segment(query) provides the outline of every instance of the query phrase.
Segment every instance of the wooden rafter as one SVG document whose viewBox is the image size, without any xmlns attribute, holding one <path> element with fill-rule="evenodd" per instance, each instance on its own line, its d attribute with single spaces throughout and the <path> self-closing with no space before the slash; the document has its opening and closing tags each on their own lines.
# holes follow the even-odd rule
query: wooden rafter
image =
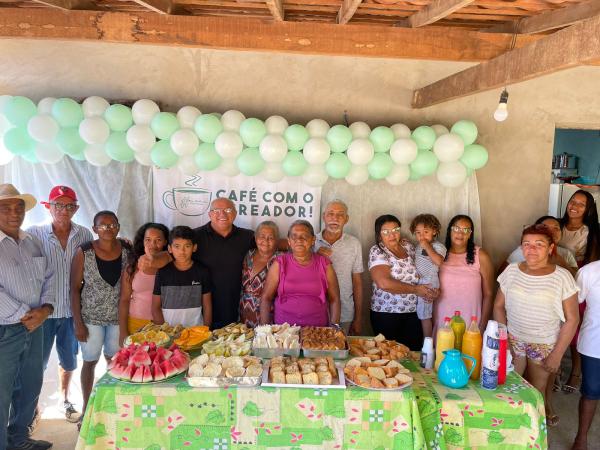
<svg viewBox="0 0 600 450">
<path fill-rule="evenodd" d="M 595 16 L 552 34 L 518 49 L 513 50 L 492 59 L 431 84 L 415 91 L 412 104 L 414 108 L 422 108 L 457 98 L 523 81 L 572 67 L 590 63 L 600 60 L 600 16 Z"/>
<path fill-rule="evenodd" d="M 430 4 L 425 7 L 398 24 L 400 26 L 406 26 L 412 28 L 420 27 L 434 23 L 444 18 L 458 10 L 472 3 L 475 0 L 433 0 Z"/>
<path fill-rule="evenodd" d="M 328 23 L 304 22 L 275 22 L 249 18 L 171 15 L 167 16 L 144 12 L 128 13 L 81 11 L 72 11 L 67 14 L 57 10 L 34 8 L 2 8 L 0 16 L 0 37 L 69 40 L 85 40 L 223 49 L 369 57 L 421 59 L 455 61 L 484 61 L 503 53 L 511 44 L 512 35 L 483 33 L 454 28 L 410 29 L 376 25 L 344 26 Z M 540 36 L 521 36 L 516 41 L 516 48 L 537 40 Z"/>
<path fill-rule="evenodd" d="M 508 23 L 482 30 L 489 32 L 518 33 L 523 34 L 538 33 L 568 26 L 596 15 L 600 14 L 600 0 L 591 0 L 587 2 L 576 4 L 559 9 L 545 12 L 540 14 L 524 18 L 514 23 Z"/>
<path fill-rule="evenodd" d="M 173 8 L 173 4 L 172 0 L 131 0 L 134 2 L 144 7 L 151 11 L 161 14 L 171 14 Z"/>
<path fill-rule="evenodd" d="M 357 9 L 362 2 L 362 0 L 343 0 L 339 11 L 337 17 L 337 24 L 347 24 L 351 19 L 355 13 Z"/>
<path fill-rule="evenodd" d="M 33 0 L 37 3 L 56 8 L 64 10 L 98 10 L 102 9 L 90 0 Z"/>
<path fill-rule="evenodd" d="M 267 6 L 271 14 L 276 21 L 284 21 L 284 15 L 283 0 L 265 0 Z"/>
</svg>

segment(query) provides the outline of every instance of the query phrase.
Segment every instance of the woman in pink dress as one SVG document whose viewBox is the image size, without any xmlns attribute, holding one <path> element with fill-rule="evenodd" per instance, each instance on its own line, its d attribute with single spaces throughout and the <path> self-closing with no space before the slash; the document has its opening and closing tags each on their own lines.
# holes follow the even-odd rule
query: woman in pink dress
<svg viewBox="0 0 600 450">
<path fill-rule="evenodd" d="M 328 258 L 312 251 L 315 240 L 314 228 L 309 222 L 302 220 L 296 220 L 290 227 L 288 233 L 288 241 L 291 252 L 277 256 L 269 270 L 266 282 L 260 302 L 260 316 L 261 324 L 270 323 L 270 315 L 274 296 L 274 323 L 279 324 L 286 322 L 292 324 L 304 326 L 326 326 L 330 324 L 339 324 L 341 307 L 338 282 L 332 265 Z"/>
<path fill-rule="evenodd" d="M 448 226 L 446 237 L 446 246 L 448 250 L 445 261 L 440 268 L 439 275 L 441 292 L 438 300 L 434 302 L 434 337 L 436 329 L 443 325 L 444 318 L 453 316 L 455 311 L 460 311 L 463 318 L 467 321 L 474 315 L 479 318 L 479 327 L 483 331 L 492 312 L 492 301 L 494 277 L 494 269 L 489 255 L 474 243 L 474 226 L 471 218 L 465 215 L 458 215 L 452 218 Z"/>
</svg>

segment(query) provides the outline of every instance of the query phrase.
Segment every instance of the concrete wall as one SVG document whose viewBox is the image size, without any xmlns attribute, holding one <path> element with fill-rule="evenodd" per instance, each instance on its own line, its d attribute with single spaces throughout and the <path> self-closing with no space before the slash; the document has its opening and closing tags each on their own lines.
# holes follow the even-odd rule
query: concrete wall
<svg viewBox="0 0 600 450">
<path fill-rule="evenodd" d="M 272 114 L 281 114 L 291 122 L 302 122 L 319 117 L 334 123 L 342 123 L 344 110 L 348 113 L 350 121 L 363 120 L 375 125 L 403 122 L 410 126 L 431 123 L 451 124 L 459 118 L 475 120 L 480 130 L 479 141 L 490 151 L 490 162 L 478 174 L 484 245 L 498 264 L 517 243 L 523 226 L 546 212 L 555 126 L 590 128 L 599 128 L 600 67 L 580 67 L 509 87 L 509 118 L 502 124 L 491 119 L 499 98 L 499 90 L 463 98 L 423 110 L 411 110 L 411 90 L 472 65 L 461 63 L 351 58 L 222 51 L 114 44 L 21 40 L 0 40 L 0 93 L 25 95 L 37 100 L 45 96 L 85 97 L 91 95 L 100 95 L 110 99 L 152 98 L 161 102 L 165 109 L 172 110 L 187 104 L 195 104 L 204 112 L 238 109 L 247 115 L 264 118 Z M 394 207 L 406 187 L 393 188 L 385 183 L 368 182 L 364 187 L 344 190 L 353 194 L 350 203 L 351 213 L 366 201 L 376 205 L 376 209 L 394 212 Z M 370 236 L 371 220 L 363 221 L 355 215 L 349 227 L 359 235 Z M 323 191 L 325 197 L 339 191 L 339 183 L 328 183 Z"/>
</svg>

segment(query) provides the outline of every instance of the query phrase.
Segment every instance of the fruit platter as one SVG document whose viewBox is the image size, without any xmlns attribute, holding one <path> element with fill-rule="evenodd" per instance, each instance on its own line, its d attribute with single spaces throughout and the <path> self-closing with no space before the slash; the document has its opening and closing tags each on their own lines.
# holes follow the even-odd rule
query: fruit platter
<svg viewBox="0 0 600 450">
<path fill-rule="evenodd" d="M 383 359 L 398 360 L 403 359 L 409 356 L 410 352 L 409 348 L 404 345 L 392 340 L 387 340 L 381 333 L 373 338 L 351 338 L 349 344 L 351 356 L 367 357 L 373 360 Z"/>
<path fill-rule="evenodd" d="M 344 359 L 348 357 L 348 348 L 345 334 L 341 329 L 334 327 L 310 327 L 303 327 L 301 331 L 301 339 L 303 354 L 306 357 L 331 357 L 335 359 Z"/>
<path fill-rule="evenodd" d="M 254 336 L 254 331 L 252 328 L 248 328 L 245 324 L 241 323 L 232 323 L 220 329 L 213 330 L 213 335 L 216 339 L 222 337 L 227 338 L 231 336 L 237 338 L 242 335 L 244 335 L 246 340 L 251 340 Z"/>
<path fill-rule="evenodd" d="M 318 388 L 337 388 L 344 389 L 346 386 L 343 371 L 336 365 L 331 357 L 325 358 L 307 358 L 285 357 L 279 356 L 269 360 L 263 373 L 262 386 L 281 387 Z"/>
<path fill-rule="evenodd" d="M 197 387 L 222 387 L 234 385 L 241 386 L 256 386 L 260 384 L 263 370 L 262 361 L 258 358 L 254 356 L 232 356 L 228 357 L 203 354 L 192 360 L 189 366 L 187 377 L 187 381 L 190 386 Z"/>
<path fill-rule="evenodd" d="M 182 325 L 173 326 L 165 322 L 164 324 L 158 325 L 150 322 L 137 332 L 129 336 L 125 340 L 125 345 L 133 344 L 154 343 L 158 346 L 162 346 L 169 345 L 172 339 L 179 337 L 184 328 Z"/>
<path fill-rule="evenodd" d="M 300 355 L 300 326 L 292 326 L 287 323 L 279 325 L 267 325 L 257 326 L 254 330 L 255 334 L 252 346 L 252 351 L 254 355 L 264 358 L 271 358 L 277 356 L 288 355 L 296 357 Z"/>
<path fill-rule="evenodd" d="M 113 357 L 108 366 L 108 373 L 113 377 L 123 381 L 134 383 L 149 383 L 162 381 L 175 376 L 187 370 L 190 358 L 188 354 L 180 349 L 175 344 L 168 348 L 157 346 L 154 342 L 139 344 L 131 344 L 119 350 Z"/>
<path fill-rule="evenodd" d="M 402 364 L 394 360 L 384 359 L 372 360 L 367 356 L 351 358 L 344 367 L 344 374 L 349 383 L 354 385 L 373 390 L 398 390 L 403 389 L 411 385 L 413 380 L 409 370 L 405 368 Z"/>
<path fill-rule="evenodd" d="M 252 340 L 254 336 L 254 330 L 247 328 L 244 324 L 234 323 L 213 331 L 213 338 L 202 345 L 201 353 L 206 354 L 220 356 L 244 356 L 250 354 L 252 345 Z"/>
<path fill-rule="evenodd" d="M 196 326 L 192 327 L 186 328 L 181 332 L 180 336 L 172 341 L 181 349 L 187 351 L 195 350 L 201 348 L 202 344 L 209 340 L 212 336 L 212 334 L 207 326 Z"/>
</svg>

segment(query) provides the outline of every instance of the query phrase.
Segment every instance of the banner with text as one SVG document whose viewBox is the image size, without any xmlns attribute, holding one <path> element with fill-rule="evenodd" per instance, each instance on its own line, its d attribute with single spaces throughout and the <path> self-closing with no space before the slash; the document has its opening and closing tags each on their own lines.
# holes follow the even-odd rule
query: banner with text
<svg viewBox="0 0 600 450">
<path fill-rule="evenodd" d="M 210 220 L 208 214 L 211 201 L 218 198 L 227 198 L 235 203 L 237 211 L 236 225 L 254 230 L 261 221 L 272 220 L 279 226 L 282 236 L 286 233 L 289 226 L 294 220 L 305 219 L 315 227 L 315 231 L 320 230 L 320 207 L 321 189 L 308 186 L 302 182 L 300 178 L 286 178 L 278 183 L 272 183 L 257 177 L 249 177 L 241 174 L 234 177 L 226 177 L 216 172 L 203 172 L 193 176 L 184 175 L 177 169 L 161 169 L 154 167 L 153 172 L 153 204 L 155 221 L 162 223 L 170 228 L 176 225 L 187 225 L 193 228 L 204 224 Z"/>
</svg>

